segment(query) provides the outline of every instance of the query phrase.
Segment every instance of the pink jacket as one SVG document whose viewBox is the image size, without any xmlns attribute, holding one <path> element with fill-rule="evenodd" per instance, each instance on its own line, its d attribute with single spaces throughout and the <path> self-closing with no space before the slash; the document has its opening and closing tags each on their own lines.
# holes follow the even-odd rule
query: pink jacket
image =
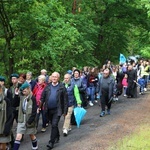
<svg viewBox="0 0 150 150">
<path fill-rule="evenodd" d="M 43 91 L 46 86 L 46 83 L 41 84 L 37 83 L 34 88 L 33 90 L 33 94 L 36 98 L 37 107 L 38 106 L 40 105 L 40 101 L 41 97 Z"/>
<path fill-rule="evenodd" d="M 123 86 L 127 87 L 128 85 L 127 78 L 123 78 L 122 83 Z"/>
</svg>

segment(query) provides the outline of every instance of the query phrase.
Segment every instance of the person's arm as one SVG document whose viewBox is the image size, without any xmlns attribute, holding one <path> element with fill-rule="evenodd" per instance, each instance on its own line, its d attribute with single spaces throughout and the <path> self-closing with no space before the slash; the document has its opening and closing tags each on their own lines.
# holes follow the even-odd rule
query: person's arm
<svg viewBox="0 0 150 150">
<path fill-rule="evenodd" d="M 32 104 L 32 112 L 30 118 L 26 121 L 28 122 L 26 123 L 30 125 L 33 121 L 34 123 L 37 111 L 36 100 L 34 96 L 33 95 L 31 99 L 33 103 Z"/>
<path fill-rule="evenodd" d="M 45 87 L 41 95 L 40 104 L 39 108 L 42 109 L 44 102 L 45 104 L 46 96 L 47 88 Z"/>
<path fill-rule="evenodd" d="M 7 117 L 6 115 L 7 119 L 6 120 L 4 129 L 3 134 L 6 136 L 10 134 L 12 128 L 13 122 L 12 109 L 10 101 L 8 98 L 5 98 L 6 104 L 7 106 L 6 107 Z"/>
<path fill-rule="evenodd" d="M 66 115 L 68 111 L 68 96 L 67 91 L 64 85 L 63 91 L 64 101 L 63 105 L 64 104 L 63 108 L 64 107 L 63 111 L 64 109 L 63 114 Z"/>
<path fill-rule="evenodd" d="M 76 84 L 74 87 L 74 95 L 78 106 L 79 104 L 79 107 L 82 103 L 81 99 L 80 98 L 79 90 Z"/>
</svg>

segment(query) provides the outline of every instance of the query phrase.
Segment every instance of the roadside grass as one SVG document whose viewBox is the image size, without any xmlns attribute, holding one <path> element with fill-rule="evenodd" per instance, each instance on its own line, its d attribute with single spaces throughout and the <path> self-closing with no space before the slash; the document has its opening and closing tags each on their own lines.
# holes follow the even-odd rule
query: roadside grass
<svg viewBox="0 0 150 150">
<path fill-rule="evenodd" d="M 135 129 L 135 133 L 134 131 L 131 135 L 125 137 L 119 141 L 115 144 L 114 144 L 108 149 L 111 150 L 150 150 L 150 125 L 146 124 L 148 125 L 143 125 L 139 127 L 141 128 Z"/>
</svg>

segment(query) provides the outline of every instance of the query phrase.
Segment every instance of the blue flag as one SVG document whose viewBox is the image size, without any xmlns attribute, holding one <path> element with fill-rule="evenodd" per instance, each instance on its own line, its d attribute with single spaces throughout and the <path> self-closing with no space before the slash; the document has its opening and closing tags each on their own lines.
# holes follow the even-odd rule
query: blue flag
<svg viewBox="0 0 150 150">
<path fill-rule="evenodd" d="M 126 59 L 124 55 L 122 54 L 120 54 L 120 59 L 119 57 L 120 61 L 120 64 L 122 64 L 126 63 Z"/>
</svg>

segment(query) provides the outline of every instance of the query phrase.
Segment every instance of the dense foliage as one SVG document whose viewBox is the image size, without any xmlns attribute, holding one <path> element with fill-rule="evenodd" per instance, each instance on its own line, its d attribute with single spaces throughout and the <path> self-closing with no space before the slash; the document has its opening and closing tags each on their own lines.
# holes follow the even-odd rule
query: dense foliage
<svg viewBox="0 0 150 150">
<path fill-rule="evenodd" d="M 150 59 L 150 5 L 149 0 L 0 0 L 0 54 L 1 66 L 0 70 L 2 75 L 8 76 L 14 72 L 25 72 L 29 70 L 36 74 L 43 68 L 47 69 L 50 74 L 53 71 L 58 71 L 62 73 L 74 66 L 81 67 L 88 65 L 93 66 L 100 66 L 107 58 L 117 63 L 119 59 L 119 54 L 122 53 L 126 56 L 130 55 L 139 54 Z"/>
</svg>

